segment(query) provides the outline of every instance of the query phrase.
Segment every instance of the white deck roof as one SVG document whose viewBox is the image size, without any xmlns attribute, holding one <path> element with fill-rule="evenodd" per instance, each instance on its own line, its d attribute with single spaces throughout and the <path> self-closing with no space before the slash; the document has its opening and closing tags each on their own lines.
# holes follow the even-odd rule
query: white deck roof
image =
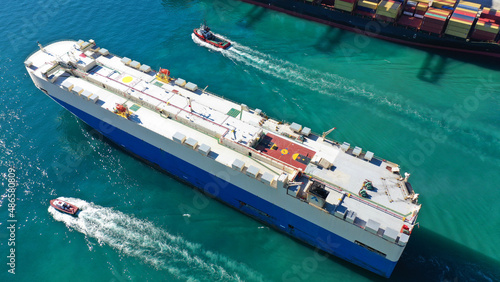
<svg viewBox="0 0 500 282">
<path fill-rule="evenodd" d="M 328 205 L 340 205 L 357 213 L 358 218 L 366 222 L 370 220 L 380 223 L 382 228 L 400 230 L 402 223 L 413 224 L 412 219 L 418 211 L 419 205 L 411 201 L 404 182 L 399 174 L 392 172 L 392 168 L 399 168 L 396 164 L 374 157 L 369 161 L 364 158 L 366 153 L 362 151 L 357 157 L 353 153 L 353 145 L 345 153 L 337 142 L 323 139 L 314 134 L 295 141 L 295 136 L 300 136 L 297 125 L 291 128 L 289 124 L 280 124 L 275 120 L 267 119 L 251 110 L 243 110 L 242 105 L 233 102 L 200 90 L 191 91 L 175 84 L 174 81 L 168 83 L 158 80 L 154 72 L 147 73 L 124 64 L 123 58 L 112 55 L 103 56 L 96 52 L 95 56 L 97 65 L 84 74 L 95 83 L 76 76 L 60 77 L 53 83 L 60 85 L 72 85 L 99 96 L 99 101 L 96 105 L 112 111 L 116 104 L 123 104 L 132 110 L 134 117 L 129 120 L 171 139 L 177 131 L 200 144 L 210 147 L 214 160 L 230 167 L 236 159 L 244 160 L 246 168 L 251 167 L 250 172 L 265 176 L 263 181 L 270 182 L 282 173 L 283 164 L 275 166 L 258 161 L 241 152 L 244 148 L 255 151 L 251 146 L 263 134 L 271 133 L 278 134 L 283 133 L 294 138 L 282 137 L 292 143 L 310 150 L 333 165 L 330 169 L 321 168 L 311 162 L 303 170 L 306 174 L 326 184 L 331 192 L 326 200 Z M 57 60 L 67 62 L 82 59 L 87 64 L 91 57 L 82 58 L 76 42 L 68 41 L 61 41 L 45 47 L 45 52 L 39 51 L 28 58 L 34 64 L 28 68 L 41 76 L 40 71 L 47 71 Z M 368 192 L 370 199 L 363 198 L 357 195 L 365 180 L 371 181 L 377 190 Z M 223 144 L 217 140 L 221 137 L 230 142 Z M 105 89 L 94 82 L 106 85 Z M 299 169 L 289 164 L 292 170 Z M 166 119 L 166 113 L 171 117 Z"/>
</svg>

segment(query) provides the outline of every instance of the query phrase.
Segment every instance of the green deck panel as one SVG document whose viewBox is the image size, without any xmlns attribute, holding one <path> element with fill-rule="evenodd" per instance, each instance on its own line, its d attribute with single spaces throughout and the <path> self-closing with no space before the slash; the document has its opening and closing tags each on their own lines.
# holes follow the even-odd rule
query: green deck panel
<svg viewBox="0 0 500 282">
<path fill-rule="evenodd" d="M 162 87 L 163 85 L 164 84 L 158 81 L 154 82 L 153 84 L 159 87 Z"/>
<path fill-rule="evenodd" d="M 139 105 L 135 104 L 131 106 L 130 109 L 132 111 L 136 111 L 141 108 Z"/>
<path fill-rule="evenodd" d="M 240 111 L 236 109 L 232 108 L 228 111 L 227 115 L 231 116 L 236 118 L 240 113 Z"/>
</svg>

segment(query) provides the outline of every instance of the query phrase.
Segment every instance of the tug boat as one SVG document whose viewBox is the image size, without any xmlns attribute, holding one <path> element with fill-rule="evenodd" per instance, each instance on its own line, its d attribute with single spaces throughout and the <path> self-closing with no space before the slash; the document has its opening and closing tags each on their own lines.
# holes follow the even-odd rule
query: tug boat
<svg viewBox="0 0 500 282">
<path fill-rule="evenodd" d="M 54 199 L 50 201 L 50 205 L 56 209 L 57 210 L 64 213 L 69 214 L 73 216 L 76 216 L 78 211 L 79 211 L 79 208 L 72 204 L 62 200 L 58 199 Z"/>
<path fill-rule="evenodd" d="M 223 39 L 214 35 L 206 24 L 201 24 L 200 28 L 196 29 L 194 29 L 194 34 L 200 39 L 216 47 L 224 49 L 227 49 L 231 44 L 230 42 Z"/>
</svg>

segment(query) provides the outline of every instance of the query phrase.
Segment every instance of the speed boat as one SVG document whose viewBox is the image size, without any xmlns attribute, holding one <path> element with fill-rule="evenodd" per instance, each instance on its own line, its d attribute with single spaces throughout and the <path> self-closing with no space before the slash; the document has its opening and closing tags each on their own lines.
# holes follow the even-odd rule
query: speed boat
<svg viewBox="0 0 500 282">
<path fill-rule="evenodd" d="M 73 216 L 76 216 L 79 209 L 78 207 L 68 202 L 58 199 L 54 199 L 50 201 L 50 205 L 56 209 L 57 210 L 64 213 L 69 214 Z"/>
<path fill-rule="evenodd" d="M 210 44 L 216 47 L 224 49 L 227 49 L 231 44 L 230 42 L 219 37 L 213 34 L 210 29 L 206 24 L 201 24 L 200 28 L 194 29 L 194 33 L 197 37 L 205 42 Z"/>
</svg>

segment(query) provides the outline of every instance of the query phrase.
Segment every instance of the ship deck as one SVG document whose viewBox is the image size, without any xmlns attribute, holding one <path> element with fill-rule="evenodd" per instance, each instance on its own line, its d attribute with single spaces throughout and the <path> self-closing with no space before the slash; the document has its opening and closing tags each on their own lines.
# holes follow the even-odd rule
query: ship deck
<svg viewBox="0 0 500 282">
<path fill-rule="evenodd" d="M 314 151 L 303 146 L 295 143 L 289 140 L 280 137 L 270 133 L 267 133 L 256 147 L 256 149 L 264 153 L 265 154 L 280 160 L 295 167 L 305 170 L 311 159 L 315 155 Z"/>
<path fill-rule="evenodd" d="M 344 151 L 340 144 L 331 140 L 324 140 L 313 133 L 298 140 L 288 124 L 282 124 L 272 119 L 267 119 L 257 111 L 199 89 L 190 90 L 171 81 L 167 82 L 158 79 L 154 70 L 143 72 L 122 62 L 123 58 L 111 54 L 96 56 L 97 65 L 77 76 L 62 75 L 52 82 L 61 87 L 65 84 L 72 84 L 99 96 L 96 106 L 111 111 L 119 104 L 126 105 L 132 113 L 130 121 L 170 139 L 174 139 L 175 133 L 180 133 L 210 147 L 211 151 L 208 157 L 231 168 L 236 160 L 244 160 L 246 167 L 254 166 L 259 172 L 256 177 L 259 181 L 267 173 L 276 180 L 284 170 L 288 173 L 301 170 L 308 176 L 305 181 L 311 178 L 326 185 L 331 194 L 326 200 L 325 211 L 332 213 L 341 206 L 357 212 L 359 226 L 364 227 L 363 222 L 374 220 L 389 228 L 399 231 L 403 224 L 413 224 L 420 206 L 409 199 L 411 195 L 400 175 L 398 165 L 376 157 L 368 158 L 369 152 L 350 146 Z M 91 54 L 82 56 L 74 41 L 61 41 L 45 47 L 46 52 L 39 51 L 28 58 L 32 64 L 28 70 L 41 77 L 41 72 L 54 65 L 54 60 L 71 61 L 75 58 L 84 63 Z M 368 199 L 357 195 L 365 180 L 372 181 L 375 189 L 368 192 Z M 330 168 L 324 168 L 316 162 L 322 159 L 332 164 Z"/>
</svg>

